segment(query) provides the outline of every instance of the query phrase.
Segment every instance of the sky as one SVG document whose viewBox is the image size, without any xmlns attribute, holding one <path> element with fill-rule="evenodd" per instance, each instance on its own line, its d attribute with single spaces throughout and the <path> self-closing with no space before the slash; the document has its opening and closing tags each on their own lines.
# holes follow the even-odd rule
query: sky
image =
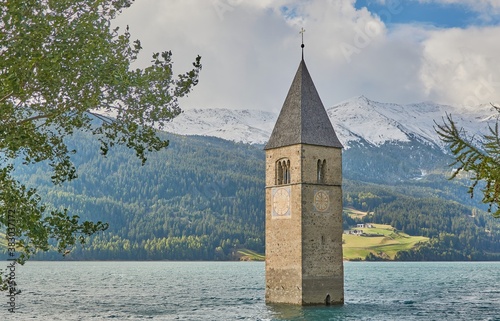
<svg viewBox="0 0 500 321">
<path fill-rule="evenodd" d="M 428 101 L 456 106 L 472 106 L 484 103 L 500 102 L 500 0 L 135 0 L 131 7 L 124 10 L 113 23 L 117 26 L 129 26 L 132 38 L 141 40 L 143 50 L 134 66 L 145 67 L 150 61 L 152 52 L 173 51 L 174 73 L 178 74 L 189 70 L 196 56 L 201 55 L 203 67 L 198 84 L 190 95 L 180 101 L 182 109 L 202 108 L 258 109 L 279 112 L 301 59 L 301 35 L 299 31 L 304 28 L 304 59 L 325 107 L 362 95 L 376 101 L 398 103 L 412 103 Z"/>
</svg>

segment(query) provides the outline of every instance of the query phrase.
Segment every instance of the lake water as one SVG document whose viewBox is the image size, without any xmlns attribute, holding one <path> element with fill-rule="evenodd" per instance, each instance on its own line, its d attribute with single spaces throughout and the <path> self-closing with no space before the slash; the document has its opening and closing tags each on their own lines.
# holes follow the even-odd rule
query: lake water
<svg viewBox="0 0 500 321">
<path fill-rule="evenodd" d="M 322 307 L 268 306 L 264 300 L 264 263 L 260 262 L 28 262 L 25 266 L 17 268 L 16 275 L 22 293 L 16 297 L 17 313 L 7 312 L 7 298 L 2 299 L 0 307 L 0 320 L 191 320 L 299 320 L 303 321 L 330 320 L 500 320 L 500 263 L 439 262 L 413 263 L 389 262 L 378 263 L 354 262 L 345 262 L 345 305 L 340 307 Z"/>
</svg>

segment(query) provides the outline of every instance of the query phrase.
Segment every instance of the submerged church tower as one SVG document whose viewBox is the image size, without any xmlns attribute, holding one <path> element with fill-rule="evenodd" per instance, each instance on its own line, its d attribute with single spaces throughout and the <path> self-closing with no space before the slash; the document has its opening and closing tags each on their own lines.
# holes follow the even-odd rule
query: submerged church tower
<svg viewBox="0 0 500 321">
<path fill-rule="evenodd" d="M 266 303 L 285 303 L 303 305 L 332 304 L 344 304 L 344 287 L 342 239 L 342 145 L 337 137 L 302 57 L 301 61 L 270 138 L 265 148 L 266 156 L 266 223 L 265 227 L 266 247 Z"/>
</svg>

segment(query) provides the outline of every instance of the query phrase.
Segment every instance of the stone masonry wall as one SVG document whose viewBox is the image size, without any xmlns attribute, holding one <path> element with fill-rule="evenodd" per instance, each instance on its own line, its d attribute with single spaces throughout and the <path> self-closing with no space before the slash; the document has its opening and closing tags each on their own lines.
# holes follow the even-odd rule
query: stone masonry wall
<svg viewBox="0 0 500 321">
<path fill-rule="evenodd" d="M 328 294 L 332 304 L 344 302 L 343 290 L 342 224 L 342 188 L 341 149 L 307 145 L 294 145 L 266 151 L 266 302 L 301 304 L 324 304 Z M 280 187 L 290 192 L 290 211 L 283 217 L 273 217 L 273 201 L 272 196 Z M 291 176 L 290 184 L 276 186 L 276 161 L 286 158 L 290 160 Z M 317 168 L 318 159 L 327 161 L 323 183 L 318 183 Z M 316 197 L 320 202 L 314 202 Z"/>
</svg>

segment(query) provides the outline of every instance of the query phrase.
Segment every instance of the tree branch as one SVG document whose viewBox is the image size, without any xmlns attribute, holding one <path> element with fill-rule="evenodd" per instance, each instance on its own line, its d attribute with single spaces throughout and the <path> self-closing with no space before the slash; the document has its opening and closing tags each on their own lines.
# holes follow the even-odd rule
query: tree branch
<svg viewBox="0 0 500 321">
<path fill-rule="evenodd" d="M 1 98 L 0 99 L 0 103 L 3 102 L 11 96 L 12 96 L 13 92 L 12 90 L 10 93 L 5 96 Z"/>
<path fill-rule="evenodd" d="M 103 121 L 104 122 L 108 123 L 106 124 L 111 124 L 113 122 L 113 118 L 107 116 L 92 112 L 88 111 L 89 114 L 94 116 Z"/>
<path fill-rule="evenodd" d="M 51 114 L 43 114 L 31 117 L 21 120 L 15 124 L 17 125 L 21 125 L 28 122 L 35 120 L 41 119 L 48 118 L 52 116 L 57 114 L 58 113 L 53 113 Z"/>
</svg>

